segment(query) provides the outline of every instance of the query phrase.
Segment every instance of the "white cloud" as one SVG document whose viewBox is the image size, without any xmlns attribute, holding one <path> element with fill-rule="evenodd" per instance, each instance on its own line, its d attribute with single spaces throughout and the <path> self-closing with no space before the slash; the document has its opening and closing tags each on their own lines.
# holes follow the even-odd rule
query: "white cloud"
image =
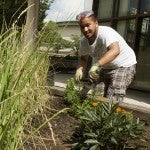
<svg viewBox="0 0 150 150">
<path fill-rule="evenodd" d="M 75 21 L 75 18 L 77 14 L 85 9 L 85 1 L 87 2 L 88 1 L 89 3 L 89 8 L 92 8 L 92 0 L 59 0 L 54 0 L 54 3 L 52 3 L 50 8 L 47 12 L 46 11 L 47 15 L 45 19 L 45 21 L 47 21 L 51 20 L 55 22 L 66 21 Z M 86 6 L 87 6 L 87 4 L 86 2 Z"/>
</svg>

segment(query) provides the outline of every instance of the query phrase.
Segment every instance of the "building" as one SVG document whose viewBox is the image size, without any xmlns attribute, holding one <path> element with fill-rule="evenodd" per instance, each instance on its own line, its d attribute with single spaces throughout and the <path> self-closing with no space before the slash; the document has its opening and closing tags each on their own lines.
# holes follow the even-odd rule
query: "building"
<svg viewBox="0 0 150 150">
<path fill-rule="evenodd" d="M 116 30 L 124 37 L 127 42 L 134 50 L 136 54 L 137 58 L 137 72 L 132 87 L 138 89 L 150 91 L 150 1 L 148 0 L 97 0 L 93 0 L 93 10 L 97 16 L 100 24 L 103 25 L 111 26 L 112 27 Z"/>
<path fill-rule="evenodd" d="M 65 22 L 57 22 L 58 27 L 58 31 L 63 38 L 67 40 L 71 40 L 74 35 L 79 36 L 81 35 L 80 29 L 78 23 L 75 21 L 68 21 L 70 22 L 67 21 Z"/>
</svg>

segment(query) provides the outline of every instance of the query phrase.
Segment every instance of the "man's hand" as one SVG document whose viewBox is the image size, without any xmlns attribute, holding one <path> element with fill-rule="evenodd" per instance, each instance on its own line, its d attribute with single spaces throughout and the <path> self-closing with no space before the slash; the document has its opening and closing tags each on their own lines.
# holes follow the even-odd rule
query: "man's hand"
<svg viewBox="0 0 150 150">
<path fill-rule="evenodd" d="M 99 73 L 101 68 L 99 64 L 97 63 L 95 64 L 91 67 L 91 68 L 89 72 L 89 75 L 90 79 L 95 80 L 99 78 Z"/>
<path fill-rule="evenodd" d="M 82 67 L 81 67 L 76 70 L 75 79 L 77 82 L 80 82 L 81 78 L 82 80 L 83 74 Z"/>
</svg>

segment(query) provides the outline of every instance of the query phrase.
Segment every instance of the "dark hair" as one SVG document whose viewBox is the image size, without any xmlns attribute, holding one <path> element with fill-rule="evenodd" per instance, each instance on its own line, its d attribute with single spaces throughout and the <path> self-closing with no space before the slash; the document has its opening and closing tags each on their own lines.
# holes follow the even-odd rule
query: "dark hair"
<svg viewBox="0 0 150 150">
<path fill-rule="evenodd" d="M 88 17 L 91 17 L 93 21 L 98 21 L 98 18 L 94 15 L 96 14 L 93 14 Z"/>
<path fill-rule="evenodd" d="M 98 21 L 98 20 L 93 11 L 91 10 L 89 11 L 84 11 L 79 14 L 76 16 L 76 21 L 77 19 L 79 23 L 83 18 L 87 17 L 91 17 L 94 21 Z"/>
</svg>

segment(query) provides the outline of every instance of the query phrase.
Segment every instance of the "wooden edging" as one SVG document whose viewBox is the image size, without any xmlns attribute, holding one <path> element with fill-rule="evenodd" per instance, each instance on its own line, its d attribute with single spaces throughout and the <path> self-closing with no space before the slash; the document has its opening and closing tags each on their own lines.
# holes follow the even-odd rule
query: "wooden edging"
<svg viewBox="0 0 150 150">
<path fill-rule="evenodd" d="M 150 115 L 150 109 L 146 108 L 147 107 L 139 106 L 134 104 L 130 104 L 123 102 L 119 104 L 121 105 L 119 106 L 135 111 L 133 110 L 138 111 L 142 112 L 140 113 L 145 113 Z"/>
<path fill-rule="evenodd" d="M 122 102 L 118 105 L 120 106 L 134 112 L 135 111 L 139 113 L 139 114 L 143 114 L 143 116 L 146 116 L 146 120 L 150 120 L 150 109 L 146 107 L 139 105 L 128 103 Z M 61 87 L 53 86 L 51 88 L 51 92 L 53 95 L 60 96 L 64 96 L 64 92 L 65 88 Z"/>
<path fill-rule="evenodd" d="M 51 89 L 52 94 L 53 94 L 57 96 L 64 96 L 64 92 L 65 88 L 54 86 L 52 86 Z"/>
</svg>

